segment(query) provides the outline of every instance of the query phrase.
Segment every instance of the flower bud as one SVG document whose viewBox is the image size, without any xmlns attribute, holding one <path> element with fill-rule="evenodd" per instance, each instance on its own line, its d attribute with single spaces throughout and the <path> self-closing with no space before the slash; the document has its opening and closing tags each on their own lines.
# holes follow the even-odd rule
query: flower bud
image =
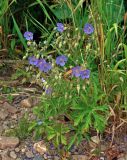
<svg viewBox="0 0 127 160">
<path fill-rule="evenodd" d="M 65 99 L 67 99 L 67 95 L 69 94 L 65 93 Z"/>
<path fill-rule="evenodd" d="M 79 95 L 80 88 L 80 85 L 78 83 L 77 87 L 77 91 Z"/>
<path fill-rule="evenodd" d="M 70 33 L 68 33 L 67 35 L 68 39 L 70 37 Z"/>
<path fill-rule="evenodd" d="M 28 41 L 27 44 L 29 47 L 31 45 L 31 41 Z"/>
<path fill-rule="evenodd" d="M 59 48 L 63 47 L 62 46 L 62 42 L 59 43 Z"/>
<path fill-rule="evenodd" d="M 85 85 L 83 85 L 82 88 L 84 91 L 86 89 Z"/>
<path fill-rule="evenodd" d="M 56 80 L 59 78 L 56 74 L 55 77 Z"/>
<path fill-rule="evenodd" d="M 37 56 L 36 54 L 36 58 L 39 59 L 40 57 L 39 53 Z"/>
<path fill-rule="evenodd" d="M 63 41 L 63 44 L 66 44 L 66 41 Z"/>
<path fill-rule="evenodd" d="M 78 31 L 78 28 L 75 28 L 75 31 Z"/>
<path fill-rule="evenodd" d="M 72 97 L 72 95 L 69 95 L 69 99 L 73 98 Z"/>
<path fill-rule="evenodd" d="M 56 34 L 56 37 L 60 36 L 59 35 L 58 31 Z"/>
<path fill-rule="evenodd" d="M 75 49 L 78 45 L 78 43 L 75 43 L 74 45 Z"/>
</svg>

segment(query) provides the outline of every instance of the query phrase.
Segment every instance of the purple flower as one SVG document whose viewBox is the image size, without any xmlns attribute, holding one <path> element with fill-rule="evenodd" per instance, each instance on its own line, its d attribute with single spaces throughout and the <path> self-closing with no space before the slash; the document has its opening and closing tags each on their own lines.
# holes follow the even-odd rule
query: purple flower
<svg viewBox="0 0 127 160">
<path fill-rule="evenodd" d="M 29 64 L 34 65 L 36 66 L 38 63 L 38 59 L 37 59 L 33 56 L 32 56 L 28 58 Z"/>
<path fill-rule="evenodd" d="M 36 67 L 40 67 L 39 68 L 44 64 L 42 63 L 46 63 L 45 59 L 39 59 L 37 65 L 36 63 Z"/>
<path fill-rule="evenodd" d="M 47 95 L 51 95 L 52 93 L 52 89 L 53 88 L 49 87 L 45 90 L 45 92 Z"/>
<path fill-rule="evenodd" d="M 61 23 L 57 23 L 57 29 L 59 32 L 63 32 L 64 30 L 64 25 Z"/>
<path fill-rule="evenodd" d="M 50 63 L 44 62 L 43 63 L 42 62 L 40 66 L 39 64 L 39 69 L 42 71 L 47 73 L 47 72 L 51 70 L 52 67 Z"/>
<path fill-rule="evenodd" d="M 28 31 L 27 30 L 24 34 L 24 38 L 27 40 L 33 40 L 33 33 Z"/>
<path fill-rule="evenodd" d="M 59 56 L 56 58 L 56 63 L 57 65 L 64 66 L 67 61 L 68 57 L 67 59 L 67 56 L 63 55 Z"/>
<path fill-rule="evenodd" d="M 81 80 L 82 79 L 88 79 L 90 76 L 90 70 L 86 69 L 87 70 L 82 70 L 80 73 Z"/>
<path fill-rule="evenodd" d="M 87 23 L 88 24 L 85 24 L 84 28 L 84 32 L 88 35 L 93 33 L 94 32 L 94 28 L 91 24 Z"/>
<path fill-rule="evenodd" d="M 80 77 L 81 67 L 79 66 L 75 66 L 77 67 L 72 68 L 72 75 L 76 77 Z"/>
</svg>

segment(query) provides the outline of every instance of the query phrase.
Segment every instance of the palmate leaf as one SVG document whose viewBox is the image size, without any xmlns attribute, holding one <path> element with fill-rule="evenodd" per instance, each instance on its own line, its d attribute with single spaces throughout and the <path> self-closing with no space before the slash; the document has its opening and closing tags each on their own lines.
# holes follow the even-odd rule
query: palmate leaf
<svg viewBox="0 0 127 160">
<path fill-rule="evenodd" d="M 70 142 L 68 145 L 68 150 L 69 150 L 76 140 L 77 136 L 77 134 L 75 134 L 75 135 L 71 137 Z"/>
<path fill-rule="evenodd" d="M 103 116 L 96 113 L 93 114 L 94 120 L 94 127 L 97 131 L 102 132 L 103 132 L 106 124 L 106 118 Z"/>
<path fill-rule="evenodd" d="M 92 124 L 92 117 L 90 112 L 89 114 L 85 114 L 86 116 L 85 115 L 84 120 L 81 124 L 81 131 L 83 132 L 89 130 L 89 129 Z"/>
<path fill-rule="evenodd" d="M 65 136 L 61 135 L 61 143 L 65 145 L 67 145 L 67 140 Z"/>
<path fill-rule="evenodd" d="M 74 126 L 75 126 L 79 125 L 80 121 L 81 123 L 85 114 L 85 112 L 79 112 L 79 114 L 76 114 L 76 116 L 74 120 Z"/>
</svg>

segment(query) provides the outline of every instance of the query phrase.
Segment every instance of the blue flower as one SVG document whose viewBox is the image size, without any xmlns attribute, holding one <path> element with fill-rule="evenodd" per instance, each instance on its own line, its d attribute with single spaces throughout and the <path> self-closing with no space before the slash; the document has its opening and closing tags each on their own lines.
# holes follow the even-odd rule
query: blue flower
<svg viewBox="0 0 127 160">
<path fill-rule="evenodd" d="M 79 66 L 75 66 L 77 67 L 72 68 L 72 75 L 76 77 L 80 77 L 81 67 Z"/>
<path fill-rule="evenodd" d="M 57 23 L 57 29 L 59 32 L 63 32 L 64 30 L 64 25 L 61 23 Z"/>
<path fill-rule="evenodd" d="M 52 93 L 52 89 L 53 88 L 49 87 L 45 90 L 45 92 L 47 95 L 51 95 Z"/>
<path fill-rule="evenodd" d="M 38 63 L 38 59 L 37 59 L 33 56 L 32 56 L 28 58 L 29 64 L 34 65 L 36 66 Z"/>
<path fill-rule="evenodd" d="M 46 63 L 45 59 L 39 59 L 37 65 L 36 63 L 36 67 L 40 67 L 44 64 L 42 63 Z"/>
<path fill-rule="evenodd" d="M 88 24 L 85 24 L 84 28 L 84 32 L 88 35 L 93 33 L 94 32 L 94 28 L 91 24 L 87 23 Z"/>
<path fill-rule="evenodd" d="M 46 73 L 52 69 L 52 68 L 51 64 L 46 62 L 42 62 L 39 66 L 40 71 L 42 71 Z"/>
<path fill-rule="evenodd" d="M 67 61 L 68 57 L 67 59 L 67 56 L 63 55 L 59 56 L 56 58 L 56 63 L 57 65 L 64 66 Z"/>
<path fill-rule="evenodd" d="M 41 120 L 38 120 L 37 123 L 39 126 L 43 123 Z"/>
<path fill-rule="evenodd" d="M 33 33 L 28 31 L 27 30 L 24 34 L 24 38 L 27 40 L 33 40 Z"/>
<path fill-rule="evenodd" d="M 90 76 L 90 70 L 86 69 L 87 70 L 82 70 L 80 73 L 81 80 L 82 79 L 88 79 Z"/>
</svg>

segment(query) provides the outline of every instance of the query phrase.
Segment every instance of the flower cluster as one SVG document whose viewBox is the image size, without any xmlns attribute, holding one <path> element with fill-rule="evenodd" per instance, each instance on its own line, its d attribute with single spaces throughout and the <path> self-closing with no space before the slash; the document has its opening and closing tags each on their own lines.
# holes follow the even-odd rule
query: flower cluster
<svg viewBox="0 0 127 160">
<path fill-rule="evenodd" d="M 82 70 L 80 66 L 75 66 L 77 67 L 72 68 L 72 76 L 76 77 L 80 77 L 82 79 L 88 79 L 90 76 L 90 70 L 86 69 L 87 70 Z"/>
<path fill-rule="evenodd" d="M 49 63 L 45 61 L 47 60 L 43 59 L 38 59 L 34 56 L 32 56 L 28 58 L 29 64 L 33 65 L 39 68 L 41 70 L 39 71 L 47 72 L 52 69 L 52 65 Z M 59 56 L 56 58 L 56 64 L 60 66 L 64 66 L 68 59 L 67 56 L 63 55 Z"/>
<path fill-rule="evenodd" d="M 45 61 L 47 60 L 43 59 L 37 59 L 37 58 L 33 56 L 28 58 L 29 62 L 29 64 L 33 65 L 39 68 L 39 70 L 46 73 L 52 69 L 52 65 L 49 63 Z"/>
<path fill-rule="evenodd" d="M 84 33 L 86 33 L 88 35 L 92 34 L 94 32 L 94 28 L 91 24 L 87 23 L 84 25 L 84 30 L 83 28 Z M 61 23 L 57 23 L 57 31 L 61 32 L 61 34 L 64 30 L 64 25 Z"/>
<path fill-rule="evenodd" d="M 88 35 L 92 34 L 94 32 L 94 28 L 91 24 L 87 23 L 84 25 L 84 27 L 83 31 L 84 29 L 84 33 L 86 33 Z M 29 41 L 32 40 L 33 40 L 33 33 L 28 31 L 27 30 L 24 34 L 24 38 Z M 56 26 L 58 32 L 61 32 L 61 34 L 64 30 L 65 29 L 63 24 L 62 23 L 58 23 L 56 24 L 57 28 Z"/>
</svg>

